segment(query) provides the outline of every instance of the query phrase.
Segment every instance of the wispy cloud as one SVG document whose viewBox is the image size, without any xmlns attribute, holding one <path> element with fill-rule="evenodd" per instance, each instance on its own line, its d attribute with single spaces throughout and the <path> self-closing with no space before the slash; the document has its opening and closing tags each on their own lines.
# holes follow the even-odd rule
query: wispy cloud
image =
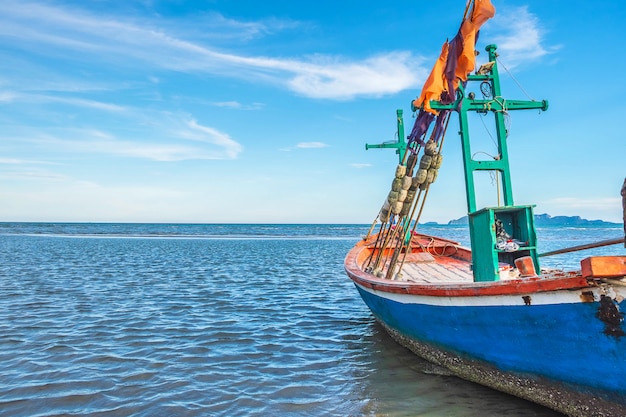
<svg viewBox="0 0 626 417">
<path fill-rule="evenodd" d="M 258 21 L 242 21 L 228 18 L 216 12 L 212 12 L 199 15 L 195 22 L 198 26 L 204 29 L 198 34 L 194 34 L 195 37 L 215 39 L 222 39 L 249 40 L 256 39 L 274 34 L 283 30 L 301 28 L 307 25 L 300 22 L 288 19 L 283 19 L 271 18 Z M 212 28 L 210 32 L 205 29 L 208 27 Z"/>
<path fill-rule="evenodd" d="M 327 144 L 322 142 L 313 141 L 311 142 L 301 142 L 297 144 L 294 146 L 279 148 L 278 150 L 282 152 L 290 152 L 294 150 L 295 149 L 318 149 L 323 148 L 331 146 Z"/>
<path fill-rule="evenodd" d="M 296 145 L 297 148 L 300 148 L 309 149 L 314 148 L 321 148 L 328 147 L 329 145 L 322 142 L 301 142 Z"/>
<path fill-rule="evenodd" d="M 205 126 L 183 115 L 172 115 L 162 114 L 159 123 L 156 116 L 151 119 L 156 123 L 142 133 L 152 139 L 148 140 L 135 138 L 129 139 L 119 133 L 104 131 L 100 129 L 69 129 L 39 128 L 35 131 L 28 129 L 17 135 L 1 138 L 6 143 L 11 141 L 32 144 L 32 149 L 38 148 L 45 151 L 49 154 L 58 153 L 65 155 L 74 153 L 118 156 L 145 159 L 162 162 L 197 160 L 235 159 L 243 150 L 242 145 L 232 139 L 229 135 L 214 128 Z M 4 163 L 18 163 L 19 159 L 7 159 Z"/>
<path fill-rule="evenodd" d="M 157 69 L 212 74 L 228 77 L 240 77 L 274 84 L 304 96 L 321 99 L 345 100 L 360 96 L 380 96 L 419 86 L 428 74 L 432 63 L 405 51 L 384 52 L 357 60 L 345 57 L 314 54 L 300 58 L 280 58 L 268 56 L 254 56 L 231 53 L 216 44 L 227 32 L 229 37 L 239 36 L 241 43 L 247 39 L 264 36 L 289 28 L 297 27 L 301 22 L 274 19 L 266 22 L 241 22 L 213 13 L 200 17 L 211 24 L 202 24 L 204 35 L 191 34 L 191 29 L 174 20 L 120 17 L 113 14 L 102 16 L 60 4 L 5 0 L 0 3 L 0 39 L 42 55 L 50 55 L 70 61 L 85 60 L 100 62 L 104 65 L 130 68 L 148 63 Z M 495 39 L 509 67 L 547 55 L 556 48 L 543 45 L 544 30 L 537 18 L 524 6 L 512 9 L 503 8 L 489 24 L 499 34 Z"/>
<path fill-rule="evenodd" d="M 34 169 L 22 169 L 20 170 L 4 171 L 0 172 L 0 179 L 11 182 L 22 181 L 34 181 L 38 182 L 42 181 L 51 182 L 63 182 L 69 179 L 66 175 L 50 171 Z"/>
<path fill-rule="evenodd" d="M 26 162 L 27 161 L 19 159 L 13 158 L 0 158 L 0 164 L 8 164 L 6 165 L 15 164 L 22 164 Z"/>
<path fill-rule="evenodd" d="M 0 165 L 36 165 L 43 164 L 47 165 L 52 163 L 46 161 L 34 160 L 30 159 L 8 158 L 1 158 L 0 156 Z"/>
<path fill-rule="evenodd" d="M 529 12 L 527 6 L 499 10 L 492 22 L 488 23 L 495 29 L 494 43 L 498 45 L 499 54 L 506 57 L 505 62 L 508 68 L 512 68 L 526 62 L 538 59 L 547 55 L 559 48 L 558 46 L 548 47 L 543 44 L 545 32 L 536 16 Z"/>
<path fill-rule="evenodd" d="M 314 57 L 310 63 L 296 62 L 284 69 L 293 71 L 296 75 L 287 83 L 293 90 L 306 96 L 318 98 L 348 99 L 358 95 L 381 95 L 395 93 L 417 85 L 427 76 L 426 69 L 421 67 L 419 62 L 409 52 L 390 52 L 355 62 L 348 62 L 338 59 L 333 59 L 326 57 Z"/>
<path fill-rule="evenodd" d="M 227 101 L 223 102 L 213 102 L 207 103 L 217 107 L 234 109 L 241 110 L 258 110 L 264 108 L 266 104 L 256 102 L 244 104 L 237 101 Z"/>
<path fill-rule="evenodd" d="M 141 17 L 121 18 L 113 14 L 104 16 L 52 2 L 18 2 L 7 0 L 0 2 L 0 39 L 37 55 L 55 59 L 70 66 L 88 61 L 127 74 L 134 74 L 154 85 L 161 82 L 161 76 L 145 74 L 146 63 L 157 71 L 177 71 L 243 78 L 250 82 L 262 82 L 279 86 L 296 94 L 317 99 L 345 100 L 360 96 L 380 96 L 419 86 L 429 72 L 422 59 L 404 51 L 384 52 L 357 60 L 346 57 L 315 54 L 297 58 L 291 57 L 284 58 L 235 54 L 217 46 L 218 34 L 228 28 L 230 38 L 239 32 L 243 40 L 298 26 L 298 22 L 240 22 L 215 14 L 201 17 L 212 21 L 216 36 L 191 34 L 191 29 L 180 26 L 176 20 L 167 21 Z M 149 142 L 133 139 L 114 131 L 87 132 L 84 137 L 58 139 L 54 132 L 42 132 L 54 138 L 61 147 L 75 152 L 95 152 L 162 161 L 176 161 L 192 159 L 235 159 L 244 148 L 226 133 L 214 127 L 203 125 L 191 116 L 177 117 L 126 105 L 121 105 L 98 98 L 83 96 L 84 91 L 104 91 L 108 89 L 106 80 L 98 80 L 91 85 L 79 77 L 65 77 L 60 73 L 47 77 L 45 67 L 30 62 L 28 70 L 35 70 L 44 93 L 37 92 L 23 82 L 4 80 L 0 93 L 0 103 L 58 103 L 99 112 L 116 113 L 134 119 L 145 129 L 142 134 L 156 139 Z M 540 58 L 550 52 L 542 43 L 543 32 L 536 17 L 523 7 L 499 13 L 493 24 L 502 35 L 496 40 L 507 57 L 507 65 L 513 65 L 524 60 Z M 206 102 L 213 106 L 242 110 L 257 110 L 263 108 L 262 102 L 243 103 L 233 100 Z M 321 142 L 304 142 L 282 150 L 323 148 L 329 145 Z M 500 24 L 502 20 L 515 24 L 506 27 Z M 515 14 L 516 19 L 507 19 L 507 14 Z"/>
<path fill-rule="evenodd" d="M 368 163 L 351 163 L 350 166 L 358 169 L 371 167 L 372 165 Z"/>
<path fill-rule="evenodd" d="M 377 96 L 394 93 L 418 85 L 427 74 L 427 69 L 421 66 L 421 60 L 406 52 L 389 52 L 355 61 L 346 58 L 321 55 L 313 55 L 302 59 L 239 55 L 222 51 L 214 45 L 184 39 L 178 34 L 186 32 L 184 28 L 177 28 L 167 22 L 142 20 L 125 20 L 112 15 L 108 16 L 94 15 L 84 11 L 46 3 L 14 2 L 10 0 L 0 3 L 0 38 L 43 55 L 52 55 L 60 59 L 71 60 L 87 60 L 101 62 L 109 66 L 132 67 L 133 63 L 147 63 L 163 70 L 210 73 L 225 76 L 252 78 L 277 85 L 308 97 L 343 100 L 359 96 Z M 239 25 L 248 36 L 269 30 L 262 24 L 236 22 L 223 18 L 222 24 L 232 27 Z M 281 25 L 272 25 L 272 30 L 280 29 Z"/>
<path fill-rule="evenodd" d="M 15 100 L 18 95 L 12 92 L 8 92 L 4 91 L 6 92 L 0 92 L 0 102 L 11 102 Z"/>
<path fill-rule="evenodd" d="M 190 130 L 179 132 L 180 137 L 211 144 L 218 146 L 221 150 L 222 155 L 230 159 L 236 158 L 243 148 L 239 143 L 235 141 L 227 134 L 213 128 L 200 125 L 196 120 L 190 120 L 185 123 Z"/>
<path fill-rule="evenodd" d="M 110 112 L 125 112 L 129 110 L 127 107 L 95 100 L 85 99 L 74 97 L 68 97 L 48 95 L 43 95 L 27 94 L 25 95 L 16 95 L 14 101 L 20 100 L 27 102 L 39 102 L 37 103 L 52 102 L 59 103 L 84 108 L 88 108 Z"/>
</svg>

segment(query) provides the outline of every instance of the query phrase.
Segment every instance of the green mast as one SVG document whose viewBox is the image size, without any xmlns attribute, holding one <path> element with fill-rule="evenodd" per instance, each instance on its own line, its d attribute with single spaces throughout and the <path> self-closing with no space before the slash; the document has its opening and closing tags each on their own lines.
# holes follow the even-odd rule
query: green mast
<svg viewBox="0 0 626 417">
<path fill-rule="evenodd" d="M 447 105 L 437 101 L 431 101 L 431 107 L 436 110 L 453 110 L 458 111 L 466 188 L 466 194 L 473 259 L 474 276 L 476 281 L 488 281 L 499 280 L 501 272 L 514 265 L 516 259 L 527 256 L 531 258 L 536 271 L 540 271 L 536 249 L 536 235 L 532 206 L 515 206 L 514 204 L 507 144 L 507 133 L 504 121 L 504 113 L 514 110 L 532 109 L 547 110 L 548 106 L 547 101 L 533 101 L 505 100 L 501 95 L 496 49 L 496 45 L 491 44 L 486 47 L 489 57 L 489 62 L 483 71 L 468 76 L 468 82 L 478 82 L 489 85 L 491 98 L 487 99 L 477 99 L 473 93 L 466 94 L 466 86 L 460 85 L 456 102 Z M 497 135 L 498 156 L 493 160 L 475 160 L 472 156 L 468 117 L 468 112 L 493 113 Z M 498 183 L 502 191 L 504 206 L 483 208 L 477 211 L 474 173 L 478 171 L 495 171 L 499 177 Z"/>
<path fill-rule="evenodd" d="M 471 242 L 474 277 L 475 281 L 492 281 L 500 279 L 516 262 L 518 258 L 529 258 L 536 272 L 540 271 L 536 247 L 536 232 L 534 224 L 533 206 L 516 206 L 514 203 L 507 142 L 507 132 L 503 116 L 508 111 L 530 109 L 547 110 L 548 106 L 547 100 L 539 101 L 506 100 L 501 95 L 500 81 L 498 71 L 496 45 L 491 44 L 486 47 L 489 57 L 489 63 L 485 65 L 475 74 L 469 75 L 466 84 L 459 85 L 456 100 L 452 103 L 445 104 L 439 101 L 430 101 L 431 108 L 438 111 L 447 110 L 456 111 L 459 116 L 459 133 L 461 141 Z M 498 156 L 492 160 L 477 160 L 472 157 L 471 142 L 468 116 L 469 112 L 493 114 L 497 137 Z M 479 171 L 495 171 L 498 177 L 497 186 L 503 197 L 504 206 L 477 208 L 475 181 L 474 174 Z M 398 141 L 376 145 L 366 145 L 366 149 L 377 148 L 395 148 L 402 164 L 407 148 L 401 110 L 397 110 Z M 488 89 L 485 99 L 478 99 L 473 92 L 468 92 L 468 84 L 479 82 L 483 92 Z M 526 272 L 528 272 L 528 262 L 524 262 Z"/>
<path fill-rule="evenodd" d="M 468 75 L 468 82 L 489 82 L 492 94 L 492 99 L 477 99 L 471 94 L 465 95 L 466 88 L 459 86 L 460 93 L 456 101 L 450 104 L 445 104 L 435 101 L 431 101 L 431 107 L 435 110 L 457 110 L 459 115 L 460 132 L 464 162 L 468 212 L 476 212 L 476 199 L 473 172 L 478 171 L 498 171 L 502 178 L 502 188 L 505 206 L 513 205 L 513 198 L 509 166 L 508 150 L 506 140 L 507 134 L 504 122 L 504 112 L 515 110 L 532 109 L 547 110 L 548 106 L 547 101 L 533 101 L 505 100 L 501 95 L 501 90 L 496 58 L 496 45 L 487 45 L 486 50 L 489 54 L 489 63 L 491 70 L 486 74 Z M 489 161 L 472 159 L 469 129 L 467 114 L 471 111 L 482 113 L 492 112 L 494 115 L 497 135 L 498 155 L 499 159 Z"/>
<path fill-rule="evenodd" d="M 404 156 L 406 152 L 407 144 L 405 138 L 403 118 L 403 110 L 398 109 L 396 110 L 397 116 L 397 134 L 398 138 L 397 142 L 387 142 L 380 144 L 365 144 L 366 150 L 370 149 L 379 148 L 395 148 L 396 152 L 399 156 L 399 160 L 401 163 L 404 159 Z"/>
</svg>

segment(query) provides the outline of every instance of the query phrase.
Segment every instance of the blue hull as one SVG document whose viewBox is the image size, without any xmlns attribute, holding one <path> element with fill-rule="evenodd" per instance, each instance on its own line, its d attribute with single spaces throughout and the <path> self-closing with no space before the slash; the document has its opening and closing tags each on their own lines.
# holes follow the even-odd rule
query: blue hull
<svg viewBox="0 0 626 417">
<path fill-rule="evenodd" d="M 568 395 L 568 401 L 573 404 L 570 409 L 560 410 L 572 415 L 626 415 L 626 358 L 626 339 L 621 328 L 621 313 L 617 313 L 616 326 L 598 317 L 602 312 L 600 301 L 533 305 L 470 305 L 440 305 L 424 303 L 422 298 L 418 302 L 396 301 L 383 292 L 368 290 L 357 285 L 360 294 L 379 322 L 401 343 L 428 359 L 450 368 L 460 376 L 556 408 L 548 399 L 543 401 L 534 394 L 530 399 L 523 388 L 506 386 L 530 384 L 533 392 L 537 384 L 546 388 L 545 397 Z M 626 308 L 626 301 L 612 302 L 617 312 Z M 588 410 L 589 404 L 607 401 L 595 410 Z"/>
</svg>

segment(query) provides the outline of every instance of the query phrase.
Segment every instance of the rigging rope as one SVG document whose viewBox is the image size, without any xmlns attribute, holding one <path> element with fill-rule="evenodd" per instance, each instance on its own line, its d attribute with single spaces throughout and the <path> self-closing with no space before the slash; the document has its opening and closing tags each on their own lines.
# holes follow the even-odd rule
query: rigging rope
<svg viewBox="0 0 626 417">
<path fill-rule="evenodd" d="M 497 56 L 497 58 L 498 64 L 502 66 L 509 75 L 513 81 L 517 84 L 520 89 L 526 96 L 528 98 L 532 101 L 535 101 L 526 91 L 522 86 L 516 79 L 508 69 L 501 61 Z"/>
<path fill-rule="evenodd" d="M 436 134 L 434 129 L 431 135 L 431 138 L 424 148 L 424 153 L 422 160 L 426 157 L 430 157 L 430 162 L 428 168 L 429 174 L 426 180 L 419 184 L 419 192 L 412 207 L 410 216 L 405 218 L 404 229 L 407 229 L 404 233 L 404 237 L 400 242 L 400 247 L 396 248 L 394 252 L 394 258 L 388 267 L 387 278 L 394 278 L 393 273 L 395 269 L 396 263 L 402 249 L 404 249 L 404 253 L 398 271 L 395 278 L 401 277 L 401 272 L 405 261 L 408 254 L 411 250 L 411 246 L 416 229 L 424 207 L 430 186 L 436 179 L 438 171 L 442 163 L 442 158 L 441 151 L 449 123 L 451 113 L 449 112 L 444 115 L 444 119 L 442 125 L 441 138 L 438 143 L 435 142 Z M 417 216 L 414 215 L 418 205 L 420 206 Z M 408 229 L 412 222 L 414 222 L 411 230 Z M 424 190 L 423 197 L 420 204 L 420 198 Z"/>
</svg>

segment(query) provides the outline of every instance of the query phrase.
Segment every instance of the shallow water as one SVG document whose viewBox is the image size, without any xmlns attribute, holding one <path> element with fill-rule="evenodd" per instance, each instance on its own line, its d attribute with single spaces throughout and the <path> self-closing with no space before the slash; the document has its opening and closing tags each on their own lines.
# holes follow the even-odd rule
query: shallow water
<svg viewBox="0 0 626 417">
<path fill-rule="evenodd" d="M 2 223 L 0 233 L 0 416 L 92 415 L 97 416 L 252 416 L 287 415 L 320 416 L 553 416 L 558 414 L 536 405 L 441 373 L 392 341 L 374 320 L 343 271 L 343 257 L 368 226 L 320 225 L 129 225 L 95 224 L 26 224 Z M 538 231 L 548 241 L 542 251 L 620 236 L 617 228 L 608 230 Z M 422 228 L 466 243 L 466 229 L 457 227 Z M 562 256 L 554 262 L 566 265 L 572 261 Z"/>
</svg>

